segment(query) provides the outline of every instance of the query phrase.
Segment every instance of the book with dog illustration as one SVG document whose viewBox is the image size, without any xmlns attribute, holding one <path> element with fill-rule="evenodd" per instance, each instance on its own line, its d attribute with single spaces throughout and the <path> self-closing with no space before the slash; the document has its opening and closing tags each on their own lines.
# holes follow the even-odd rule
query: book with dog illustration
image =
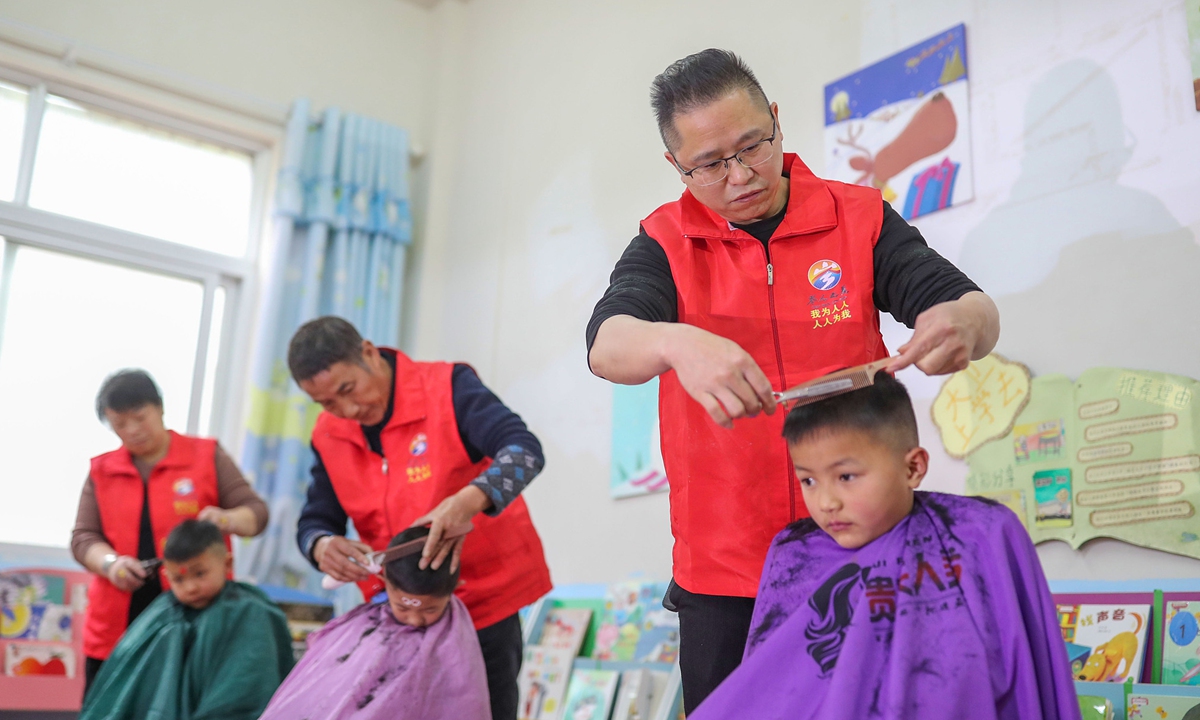
<svg viewBox="0 0 1200 720">
<path fill-rule="evenodd" d="M 1150 604 L 1088 604 L 1070 605 L 1058 604 L 1058 611 L 1064 641 L 1090 649 L 1081 669 L 1074 675 L 1078 680 L 1098 682 L 1124 682 L 1128 679 L 1141 680 L 1150 623 Z"/>
</svg>

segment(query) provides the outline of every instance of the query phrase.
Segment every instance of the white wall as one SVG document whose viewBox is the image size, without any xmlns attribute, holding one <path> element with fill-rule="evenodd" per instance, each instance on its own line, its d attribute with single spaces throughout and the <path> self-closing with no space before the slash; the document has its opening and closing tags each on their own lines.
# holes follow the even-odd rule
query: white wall
<svg viewBox="0 0 1200 720">
<path fill-rule="evenodd" d="M 433 16 L 428 10 L 395 0 L 175 0 L 166 3 L 151 0 L 0 0 L 0 17 L 19 21 L 128 58 L 287 106 L 298 97 L 309 97 L 317 110 L 334 105 L 410 129 L 418 143 L 425 139 L 432 86 L 429 58 L 434 49 Z"/>
<path fill-rule="evenodd" d="M 1064 373 L 1074 378 L 1091 366 L 1142 368 L 1200 377 L 1200 287 L 1195 280 L 1200 273 L 1200 114 L 1194 110 L 1183 3 L 1176 0 L 1020 0 L 867 0 L 863 13 L 861 61 L 867 64 L 962 21 L 967 27 L 976 199 L 969 204 L 921 218 L 916 223 L 933 246 L 961 267 L 998 301 L 1003 327 L 998 352 L 1027 364 L 1035 374 Z M 1076 552 L 1060 541 L 1042 544 L 1038 551 L 1051 578 L 1200 577 L 1200 561 L 1098 539 Z M 962 491 L 967 465 L 942 455 L 933 424 L 926 422 L 921 433 L 936 456 L 926 488 Z M 907 375 L 917 401 L 919 418 L 925 419 L 940 382 Z M 893 324 L 887 336 L 892 348 L 909 334 Z"/>
<path fill-rule="evenodd" d="M 678 197 L 683 187 L 666 161 L 649 106 L 649 82 L 673 60 L 713 45 L 741 52 L 780 108 L 786 148 L 811 158 L 820 158 L 822 82 L 853 70 L 859 57 L 857 4 L 786 0 L 735 6 L 718 0 L 577 2 L 550 0 L 473 0 L 465 5 L 443 2 L 436 12 L 454 29 L 443 41 L 456 66 L 439 77 L 448 105 L 437 107 L 438 126 L 432 144 L 430 218 L 421 256 L 422 274 L 414 349 L 417 356 L 470 360 L 494 389 L 524 416 L 546 447 L 547 469 L 525 494 L 543 538 L 555 582 L 608 582 L 639 570 L 661 579 L 669 576 L 671 543 L 665 495 L 614 501 L 608 497 L 612 386 L 590 375 L 585 362 L 584 328 L 615 261 L 653 208 Z"/>
</svg>

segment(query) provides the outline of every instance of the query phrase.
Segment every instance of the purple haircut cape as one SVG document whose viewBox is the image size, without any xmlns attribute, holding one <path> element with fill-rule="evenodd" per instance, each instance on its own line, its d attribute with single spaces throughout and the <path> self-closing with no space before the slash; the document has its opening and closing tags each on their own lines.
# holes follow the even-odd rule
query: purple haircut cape
<svg viewBox="0 0 1200 720">
<path fill-rule="evenodd" d="M 810 518 L 791 524 L 775 537 L 767 556 L 743 662 L 688 719 L 713 720 L 720 718 L 867 719 L 1078 720 L 1081 716 L 1052 598 L 1030 538 L 1017 517 L 1005 507 L 977 498 L 917 491 L 912 512 L 887 533 L 859 549 L 843 549 Z"/>
<path fill-rule="evenodd" d="M 387 603 L 365 604 L 334 620 L 308 638 L 309 650 L 275 693 L 260 720 L 456 720 L 492 717 L 484 663 L 470 613 L 459 599 L 453 596 L 442 618 L 425 628 L 415 628 L 396 622 Z"/>
</svg>

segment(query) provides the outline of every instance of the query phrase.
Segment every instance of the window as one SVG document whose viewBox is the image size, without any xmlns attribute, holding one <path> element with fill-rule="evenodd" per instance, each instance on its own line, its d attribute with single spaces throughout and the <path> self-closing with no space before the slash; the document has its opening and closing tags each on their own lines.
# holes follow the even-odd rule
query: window
<svg viewBox="0 0 1200 720">
<path fill-rule="evenodd" d="M 16 184 L 23 137 L 23 128 L 25 121 L 28 92 L 22 88 L 0 82 L 0 200 L 12 201 Z"/>
<path fill-rule="evenodd" d="M 67 547 L 89 457 L 120 447 L 118 438 L 97 419 L 93 401 L 103 379 L 118 369 L 140 366 L 154 377 L 163 393 L 166 427 L 184 433 L 232 438 L 238 424 L 231 410 L 240 391 L 240 375 L 229 368 L 245 366 L 245 323 L 238 322 L 253 274 L 264 159 L 269 149 L 218 131 L 66 87 L 25 78 L 0 67 L 0 409 L 0 542 Z"/>
<path fill-rule="evenodd" d="M 190 246 L 236 256 L 245 255 L 249 235 L 252 191 L 252 159 L 247 153 L 230 150 L 135 123 L 50 95 L 46 100 L 28 204 L 35 207 Z"/>
</svg>

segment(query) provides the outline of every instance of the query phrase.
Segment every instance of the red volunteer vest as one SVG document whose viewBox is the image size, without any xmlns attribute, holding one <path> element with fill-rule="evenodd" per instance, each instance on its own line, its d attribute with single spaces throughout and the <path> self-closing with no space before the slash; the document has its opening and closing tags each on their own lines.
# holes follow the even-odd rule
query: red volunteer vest
<svg viewBox="0 0 1200 720">
<path fill-rule="evenodd" d="M 360 423 L 339 418 L 322 411 L 313 430 L 313 444 L 320 455 L 338 498 L 364 543 L 377 550 L 444 499 L 466 486 L 490 465 L 490 457 L 472 464 L 462 443 L 453 406 L 452 364 L 415 362 L 397 350 L 393 415 L 381 433 L 383 459 L 369 449 Z M 460 585 L 456 592 L 470 612 L 476 628 L 484 628 L 510 616 L 547 593 L 552 587 L 541 543 L 523 499 L 519 497 L 497 517 L 479 515 L 473 519 L 475 528 L 465 539 L 460 567 Z M 367 600 L 383 589 L 383 582 L 374 577 L 358 584 Z"/>
<path fill-rule="evenodd" d="M 146 488 L 150 505 L 150 518 L 156 553 L 160 557 L 168 534 L 183 520 L 195 518 L 203 507 L 220 505 L 215 463 L 216 440 L 184 436 L 171 431 L 169 453 L 152 469 Z M 120 449 L 92 458 L 90 472 L 105 537 L 117 554 L 137 557 L 143 498 L 143 482 L 128 450 Z M 126 629 L 131 595 L 118 589 L 105 577 L 93 575 L 89 588 L 83 640 L 85 656 L 105 660 Z M 160 571 L 160 579 L 164 590 L 170 589 L 166 577 Z"/>
<path fill-rule="evenodd" d="M 753 357 L 777 391 L 834 370 L 886 357 L 873 298 L 873 252 L 882 224 L 882 200 L 877 190 L 817 179 L 795 154 L 784 155 L 790 183 L 787 213 L 766 248 L 754 236 L 734 227 L 685 191 L 680 200 L 663 206 L 643 221 L 642 228 L 665 249 L 677 291 L 679 320 L 737 342 Z M 808 516 L 782 434 L 785 412 L 738 420 L 731 432 L 715 424 L 701 405 L 689 397 L 672 370 L 660 377 L 660 438 L 670 492 L 674 578 L 684 589 L 701 594 L 755 597 L 770 540 L 789 522 Z"/>
</svg>

